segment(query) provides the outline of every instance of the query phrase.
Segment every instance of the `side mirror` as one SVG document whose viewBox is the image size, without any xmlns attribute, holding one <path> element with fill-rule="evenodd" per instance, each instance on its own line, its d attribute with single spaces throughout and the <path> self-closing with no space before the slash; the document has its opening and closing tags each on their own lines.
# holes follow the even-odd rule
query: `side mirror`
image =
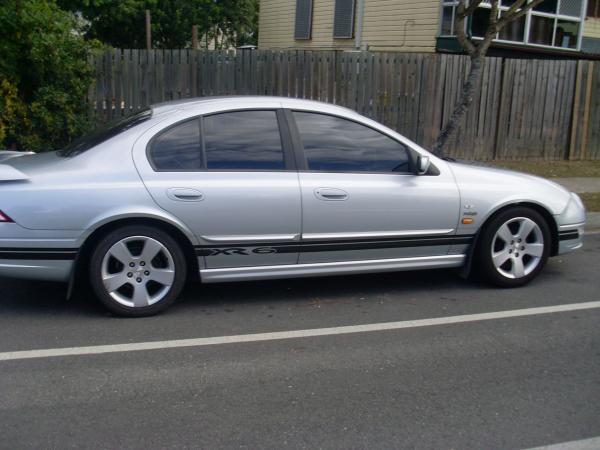
<svg viewBox="0 0 600 450">
<path fill-rule="evenodd" d="M 416 174 L 419 175 L 424 175 L 428 170 L 430 166 L 430 158 L 429 156 L 419 155 L 417 159 L 416 170 Z"/>
</svg>

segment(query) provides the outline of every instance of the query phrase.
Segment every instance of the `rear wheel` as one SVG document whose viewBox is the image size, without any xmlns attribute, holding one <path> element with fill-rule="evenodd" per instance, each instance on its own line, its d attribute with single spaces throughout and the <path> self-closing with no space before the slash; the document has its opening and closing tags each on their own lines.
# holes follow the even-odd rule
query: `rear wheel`
<svg viewBox="0 0 600 450">
<path fill-rule="evenodd" d="M 111 232 L 99 241 L 92 254 L 90 265 L 90 281 L 95 294 L 108 309 L 117 314 L 130 317 L 151 315 L 163 311 L 175 301 L 184 286 L 186 275 L 186 266 L 184 254 L 176 241 L 163 231 L 152 227 L 138 226 L 128 226 Z"/>
<path fill-rule="evenodd" d="M 478 250 L 479 264 L 483 276 L 489 281 L 501 287 L 517 287 L 526 284 L 538 275 L 546 263 L 550 252 L 551 242 L 550 229 L 544 218 L 537 211 L 524 207 L 517 207 L 501 212 L 484 228 Z"/>
</svg>

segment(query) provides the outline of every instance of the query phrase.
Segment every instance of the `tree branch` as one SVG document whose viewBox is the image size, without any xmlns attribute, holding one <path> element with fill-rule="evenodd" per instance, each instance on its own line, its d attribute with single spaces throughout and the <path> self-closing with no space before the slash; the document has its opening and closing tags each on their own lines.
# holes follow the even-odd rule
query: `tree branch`
<svg viewBox="0 0 600 450">
<path fill-rule="evenodd" d="M 459 0 L 456 17 L 455 24 L 455 28 L 457 39 L 461 45 L 469 55 L 476 54 L 477 48 L 466 35 L 464 23 L 467 16 L 466 11 L 465 0 Z M 481 0 L 478 1 L 481 3 Z"/>
<path fill-rule="evenodd" d="M 472 15 L 480 4 L 481 4 L 483 0 L 475 0 L 471 2 L 470 2 L 469 6 L 464 8 L 464 17 L 466 17 Z M 462 1 L 463 5 L 464 7 L 464 1 L 463 3 Z M 459 5 L 460 7 L 460 3 L 459 1 Z"/>
<path fill-rule="evenodd" d="M 488 49 L 492 42 L 496 37 L 498 30 L 498 20 L 499 0 L 492 0 L 491 4 L 491 8 L 489 18 L 489 23 L 484 38 L 477 46 L 477 51 L 478 55 L 485 55 Z"/>
</svg>

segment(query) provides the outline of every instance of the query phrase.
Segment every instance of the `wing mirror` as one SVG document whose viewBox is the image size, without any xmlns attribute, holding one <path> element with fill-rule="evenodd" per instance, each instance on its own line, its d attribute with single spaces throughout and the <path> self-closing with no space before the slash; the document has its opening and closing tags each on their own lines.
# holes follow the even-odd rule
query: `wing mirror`
<svg viewBox="0 0 600 450">
<path fill-rule="evenodd" d="M 417 159 L 416 170 L 416 174 L 418 175 L 422 175 L 426 174 L 430 166 L 430 157 L 428 156 L 423 155 L 419 155 Z"/>
</svg>

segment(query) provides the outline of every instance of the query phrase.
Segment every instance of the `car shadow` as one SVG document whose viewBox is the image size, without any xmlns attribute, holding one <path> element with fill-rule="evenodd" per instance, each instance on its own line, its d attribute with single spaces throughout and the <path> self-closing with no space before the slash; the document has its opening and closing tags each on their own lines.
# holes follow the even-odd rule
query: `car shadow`
<svg viewBox="0 0 600 450">
<path fill-rule="evenodd" d="M 477 290 L 485 286 L 476 280 L 464 280 L 457 276 L 456 270 L 430 270 L 426 271 L 392 272 L 386 273 L 255 281 L 210 284 L 188 283 L 177 303 L 171 307 L 169 311 L 176 314 L 187 313 L 196 309 L 211 308 L 220 308 L 234 305 L 284 301 L 299 303 L 309 303 L 317 300 L 329 302 L 336 302 L 351 296 L 377 297 L 410 293 L 411 297 L 417 297 L 421 293 L 443 292 L 458 290 Z M 0 279 L 0 314 L 98 316 L 112 316 L 95 298 L 88 287 L 83 286 L 77 289 L 74 295 L 67 301 L 67 284 L 43 281 Z"/>
<path fill-rule="evenodd" d="M 349 298 L 407 298 L 416 299 L 424 295 L 442 300 L 459 298 L 474 292 L 488 293 L 495 288 L 473 276 L 466 280 L 458 276 L 458 271 L 454 269 L 436 269 L 430 270 L 410 271 L 319 277 L 206 284 L 188 283 L 177 302 L 167 310 L 169 315 L 189 314 L 195 311 L 222 310 L 229 312 L 242 305 L 288 302 L 298 305 L 311 305 L 316 302 L 329 303 L 347 302 Z M 89 287 L 82 286 L 67 301 L 67 284 L 43 281 L 0 279 L 0 314 L 12 315 L 114 317 L 94 297 Z M 538 283 L 546 283 L 558 276 L 566 276 L 564 266 L 551 260 L 540 276 L 525 289 L 535 288 Z"/>
<path fill-rule="evenodd" d="M 443 292 L 450 290 L 476 290 L 486 286 L 477 280 L 465 280 L 459 277 L 456 270 L 408 271 L 384 273 L 286 279 L 208 284 L 190 284 L 184 291 L 178 303 L 180 309 L 186 309 L 200 303 L 205 307 L 213 307 L 225 305 L 275 302 L 282 300 L 301 302 L 313 302 L 317 299 L 334 302 L 351 297 L 363 296 L 372 298 L 379 296 L 401 295 L 410 292 L 413 297 L 425 292 L 431 293 L 436 291 Z"/>
</svg>

